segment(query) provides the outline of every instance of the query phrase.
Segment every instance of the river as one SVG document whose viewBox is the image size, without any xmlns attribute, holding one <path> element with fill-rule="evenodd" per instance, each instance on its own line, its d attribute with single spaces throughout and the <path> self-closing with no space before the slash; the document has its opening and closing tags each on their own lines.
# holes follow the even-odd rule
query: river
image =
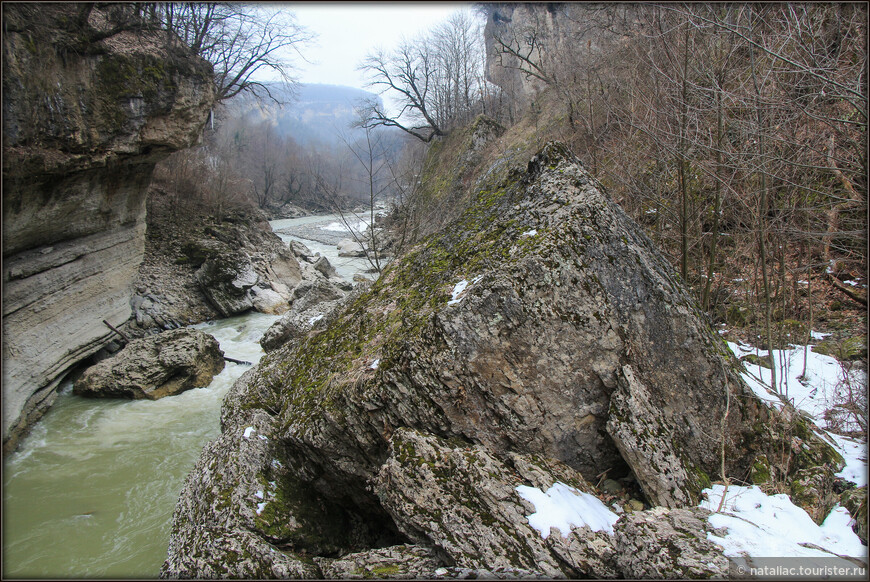
<svg viewBox="0 0 870 582">
<path fill-rule="evenodd" d="M 219 435 L 220 404 L 233 382 L 250 367 L 229 362 L 210 385 L 156 401 L 137 400 L 87 399 L 72 394 L 70 383 L 64 385 L 55 404 L 3 465 L 3 578 L 156 578 L 166 554 L 172 513 L 183 482 L 205 443 Z M 278 316 L 253 313 L 194 326 L 215 336 L 227 356 L 256 363 L 263 354 L 257 341 Z M 365 268 L 365 260 L 338 258 L 335 247 L 303 239 L 310 249 L 327 257 L 346 280 Z M 331 216 L 272 221 L 274 229 L 335 224 L 339 217 Z M 280 233 L 285 242 L 298 237 Z"/>
</svg>

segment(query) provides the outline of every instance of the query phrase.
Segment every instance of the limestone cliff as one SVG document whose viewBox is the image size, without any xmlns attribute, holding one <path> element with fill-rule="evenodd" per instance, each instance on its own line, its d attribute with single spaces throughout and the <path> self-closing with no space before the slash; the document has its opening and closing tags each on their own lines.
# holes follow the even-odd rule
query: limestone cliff
<svg viewBox="0 0 870 582">
<path fill-rule="evenodd" d="M 165 33 L 137 28 L 132 5 L 98 6 L 62 4 L 4 4 L 3 131 L 3 451 L 10 451 L 26 428 L 52 403 L 56 387 L 70 367 L 102 348 L 110 333 L 101 320 L 117 325 L 130 317 L 130 287 L 143 256 L 145 223 L 145 194 L 155 163 L 173 151 L 193 144 L 198 138 L 214 100 L 211 65 L 177 47 L 167 47 Z"/>
<path fill-rule="evenodd" d="M 486 78 L 497 85 L 515 100 L 522 110 L 547 85 L 558 85 L 568 80 L 575 82 L 585 71 L 574 70 L 573 63 L 592 63 L 606 45 L 619 42 L 628 33 L 628 26 L 635 18 L 635 8 L 630 4 L 609 5 L 605 3 L 490 3 L 483 5 L 488 19 L 483 33 L 486 50 Z"/>
</svg>

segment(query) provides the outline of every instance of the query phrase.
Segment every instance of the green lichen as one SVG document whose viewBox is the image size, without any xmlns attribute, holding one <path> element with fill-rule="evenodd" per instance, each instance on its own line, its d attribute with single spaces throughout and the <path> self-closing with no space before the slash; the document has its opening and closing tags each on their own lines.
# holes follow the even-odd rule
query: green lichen
<svg viewBox="0 0 870 582">
<path fill-rule="evenodd" d="M 100 92 L 98 96 L 103 131 L 117 131 L 130 116 L 129 105 L 132 99 L 141 98 L 147 110 L 162 111 L 172 106 L 170 101 L 161 97 L 175 92 L 177 88 L 173 79 L 173 65 L 168 61 L 151 55 L 139 55 L 132 57 L 120 55 L 112 55 L 98 60 L 96 71 Z"/>
<path fill-rule="evenodd" d="M 755 485 L 763 485 L 771 482 L 771 465 L 766 455 L 762 454 L 757 456 L 753 462 L 750 472 L 749 481 Z"/>
<path fill-rule="evenodd" d="M 371 573 L 373 577 L 384 578 L 397 575 L 401 573 L 401 568 L 397 565 L 386 565 L 382 566 L 379 566 L 372 568 Z"/>
</svg>

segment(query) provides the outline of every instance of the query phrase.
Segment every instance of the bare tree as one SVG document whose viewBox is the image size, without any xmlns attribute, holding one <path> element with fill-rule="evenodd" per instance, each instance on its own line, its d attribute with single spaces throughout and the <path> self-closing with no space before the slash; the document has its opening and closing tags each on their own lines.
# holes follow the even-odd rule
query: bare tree
<svg viewBox="0 0 870 582">
<path fill-rule="evenodd" d="M 392 53 L 379 49 L 366 56 L 358 68 L 369 75 L 369 85 L 397 98 L 399 111 L 396 115 L 388 113 L 383 105 L 373 101 L 367 104 L 366 119 L 374 126 L 395 127 L 424 142 L 430 142 L 433 138 L 445 135 L 454 124 L 466 121 L 476 108 L 481 96 L 480 85 L 482 78 L 479 38 L 473 18 L 468 13 L 459 12 L 431 31 L 413 40 L 404 40 Z"/>
<path fill-rule="evenodd" d="M 302 46 L 315 36 L 297 23 L 292 13 L 268 7 L 233 3 L 178 2 L 141 4 L 140 9 L 147 18 L 166 29 L 169 43 L 179 41 L 214 65 L 217 100 L 229 99 L 242 92 L 249 92 L 259 97 L 263 96 L 277 100 L 267 85 L 255 78 L 255 74 L 270 71 L 276 73 L 290 86 L 295 82 L 292 76 L 293 66 L 286 55 L 294 52 L 299 55 Z"/>
</svg>

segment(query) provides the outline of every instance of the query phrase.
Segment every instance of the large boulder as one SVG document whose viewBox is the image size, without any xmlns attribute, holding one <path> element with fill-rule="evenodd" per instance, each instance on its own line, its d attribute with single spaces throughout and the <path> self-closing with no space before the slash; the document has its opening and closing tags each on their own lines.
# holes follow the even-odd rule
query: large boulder
<svg viewBox="0 0 870 582">
<path fill-rule="evenodd" d="M 317 497 L 319 507 L 330 507 L 391 532 L 397 542 L 435 549 L 444 566 L 456 564 L 475 571 L 507 569 L 545 576 L 616 576 L 615 549 L 607 534 L 573 528 L 545 538 L 522 521 L 532 508 L 517 496 L 513 486 L 550 487 L 558 480 L 583 492 L 604 473 L 613 480 L 634 475 L 649 505 L 694 506 L 713 476 L 743 477 L 761 454 L 769 458 L 798 440 L 799 450 L 786 472 L 827 464 L 839 471 L 843 460 L 811 430 L 778 430 L 782 414 L 762 403 L 740 377 L 732 355 L 640 228 L 604 195 L 574 155 L 558 144 L 549 144 L 524 167 L 487 172 L 475 185 L 475 196 L 458 219 L 390 265 L 376 282 L 342 304 L 323 325 L 316 326 L 267 354 L 227 395 L 222 412 L 223 435 L 236 434 L 257 418 L 273 452 L 293 478 L 277 485 L 283 500 L 295 499 L 296 508 L 269 521 L 273 529 L 302 522 L 298 490 Z M 215 519 L 197 492 L 225 471 L 208 450 L 195 471 L 178 503 L 197 510 L 175 516 L 172 548 L 189 546 L 198 526 L 209 528 Z M 318 554 L 310 542 L 296 537 L 291 549 Z M 228 479 L 218 489 L 230 492 L 239 480 Z M 575 482 L 556 477 L 569 467 Z"/>
<path fill-rule="evenodd" d="M 315 305 L 307 309 L 301 309 L 292 308 L 265 331 L 259 342 L 264 351 L 268 352 L 274 350 L 291 341 L 296 340 L 304 336 L 327 317 L 339 305 L 339 301 L 327 301 Z"/>
<path fill-rule="evenodd" d="M 259 312 L 264 313 L 278 315 L 286 312 L 289 308 L 287 300 L 273 287 L 266 288 L 255 286 L 251 288 L 251 300 L 253 308 Z"/>
<path fill-rule="evenodd" d="M 196 277 L 204 293 L 224 317 L 242 313 L 253 308 L 253 303 L 250 290 L 259 280 L 258 274 L 254 271 L 250 258 L 246 253 L 239 251 L 232 251 L 226 253 L 212 255 L 207 259 L 196 273 Z"/>
<path fill-rule="evenodd" d="M 866 546 L 868 538 L 868 527 L 867 486 L 863 485 L 860 487 L 849 489 L 842 493 L 840 497 L 840 504 L 848 510 L 853 520 L 852 529 Z"/>
<path fill-rule="evenodd" d="M 272 232 L 262 212 L 255 208 L 242 206 L 226 206 L 218 217 L 211 208 L 179 200 L 166 190 L 164 181 L 157 181 L 149 191 L 146 251 L 131 303 L 135 320 L 128 324 L 126 333 L 138 336 L 161 329 L 168 329 L 226 316 L 252 309 L 265 313 L 280 314 L 288 310 L 292 289 L 304 278 L 317 276 L 304 272 L 294 251 Z"/>
<path fill-rule="evenodd" d="M 352 239 L 342 239 L 337 243 L 338 255 L 340 257 L 365 257 L 365 250 L 362 244 Z"/>
<path fill-rule="evenodd" d="M 198 330 L 184 328 L 165 332 L 132 341 L 115 355 L 88 368 L 74 384 L 74 393 L 82 396 L 142 399 L 154 400 L 179 393 L 192 388 L 208 386 L 214 376 L 224 368 L 223 354 L 215 337 Z"/>
<path fill-rule="evenodd" d="M 523 498 L 517 490 L 517 484 L 548 491 L 557 481 L 571 481 L 572 489 L 565 483 L 566 496 L 581 495 L 593 489 L 580 475 L 566 466 L 529 457 L 514 456 L 509 466 L 496 458 L 483 447 L 457 441 L 452 442 L 406 429 L 399 429 L 391 437 L 389 455 L 372 484 L 381 502 L 401 531 L 416 544 L 433 548 L 457 567 L 478 570 L 514 571 L 551 577 L 616 577 L 613 565 L 603 563 L 602 556 L 615 553 L 608 534 L 579 524 L 565 531 L 547 529 L 546 538 L 531 525 L 530 516 L 536 512 L 536 506 Z"/>
</svg>

